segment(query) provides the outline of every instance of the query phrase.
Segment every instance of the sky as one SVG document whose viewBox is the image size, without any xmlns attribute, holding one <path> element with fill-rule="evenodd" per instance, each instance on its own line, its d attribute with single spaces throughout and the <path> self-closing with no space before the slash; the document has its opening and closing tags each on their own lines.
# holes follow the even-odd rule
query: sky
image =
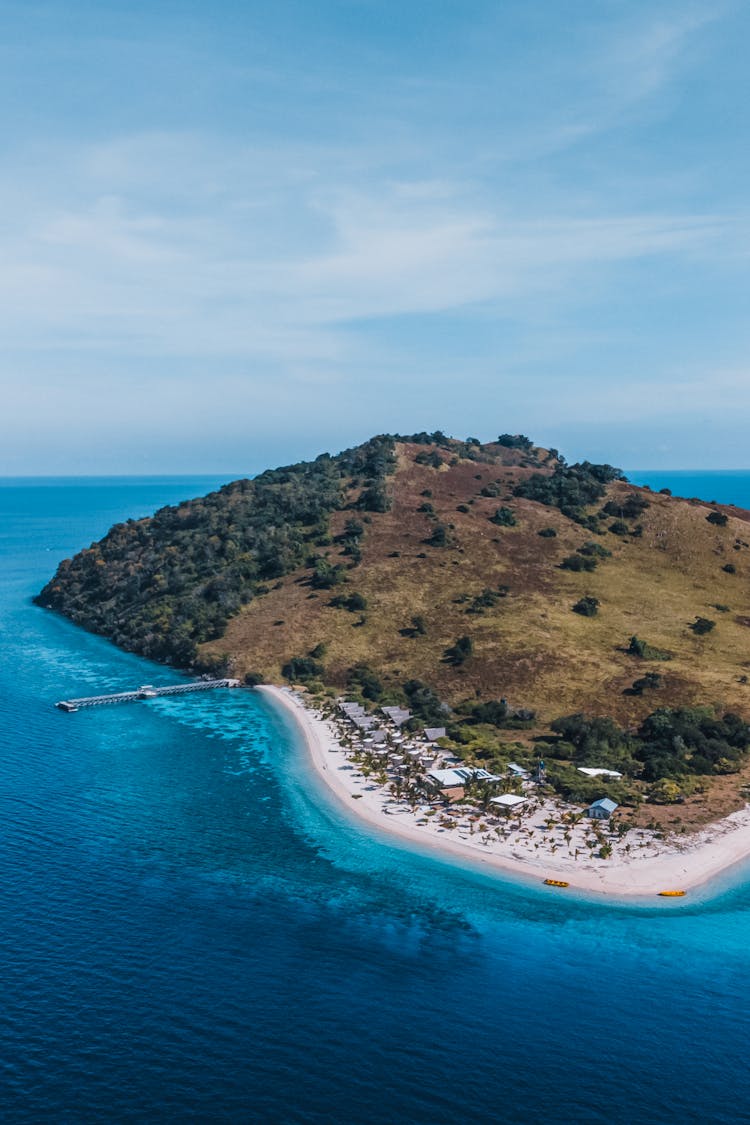
<svg viewBox="0 0 750 1125">
<path fill-rule="evenodd" d="M 0 474 L 248 473 L 355 444 L 376 433 L 435 429 L 488 441 L 501 432 L 522 432 L 567 454 L 629 467 L 749 468 L 750 370 L 748 163 L 750 5 L 732 0 L 518 0 L 157 0 L 0 2 Z"/>
</svg>

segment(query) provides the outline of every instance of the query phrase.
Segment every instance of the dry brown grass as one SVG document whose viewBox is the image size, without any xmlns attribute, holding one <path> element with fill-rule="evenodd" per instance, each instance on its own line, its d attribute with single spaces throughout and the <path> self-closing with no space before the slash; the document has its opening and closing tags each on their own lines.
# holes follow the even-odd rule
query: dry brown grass
<svg viewBox="0 0 750 1125">
<path fill-rule="evenodd" d="M 750 672 L 749 596 L 750 550 L 735 543 L 750 537 L 744 513 L 725 507 L 730 522 L 722 529 L 706 522 L 710 506 L 646 492 L 652 506 L 642 515 L 643 537 L 623 539 L 611 534 L 596 539 L 614 553 L 591 574 L 559 570 L 559 561 L 593 536 L 555 510 L 527 500 L 510 499 L 519 525 L 499 529 L 488 520 L 503 499 L 478 497 L 483 485 L 499 479 L 509 490 L 526 469 L 465 461 L 437 470 L 414 463 L 417 446 L 400 446 L 398 471 L 391 481 L 393 508 L 386 514 L 372 514 L 364 539 L 362 564 L 350 572 L 345 592 L 360 592 L 368 599 L 365 624 L 358 625 L 360 615 L 329 607 L 334 591 L 313 591 L 305 569 L 289 576 L 266 595 L 255 600 L 231 621 L 224 638 L 205 649 L 230 654 L 237 673 L 255 669 L 276 680 L 285 661 L 325 642 L 327 679 L 343 687 L 348 669 L 358 661 L 373 665 L 387 682 L 398 684 L 410 677 L 424 679 L 452 704 L 466 697 L 507 698 L 515 705 L 535 708 L 544 721 L 576 710 L 609 715 L 631 725 L 660 704 L 717 703 L 750 717 L 750 686 L 739 683 L 739 677 Z M 455 599 L 501 585 L 510 586 L 510 594 L 482 616 L 472 616 Z M 425 545 L 434 524 L 418 511 L 427 488 L 439 521 L 453 525 L 451 547 L 436 548 Z M 665 664 L 639 661 L 624 651 L 633 633 L 673 655 Z M 474 655 L 457 670 L 441 661 L 445 648 L 465 633 L 474 639 Z M 622 694 L 647 669 L 661 672 L 665 686 L 638 698 Z M 597 597 L 602 604 L 597 618 L 582 618 L 570 609 L 584 593 Z M 717 621 L 715 630 L 697 638 L 687 626 L 700 614 Z M 401 635 L 415 613 L 424 616 L 427 635 L 413 638 Z M 544 539 L 536 533 L 545 526 L 556 527 L 558 538 Z M 350 512 L 335 515 L 332 532 L 338 533 Z M 610 487 L 611 496 L 632 487 L 618 483 Z M 734 576 L 722 571 L 727 561 L 737 566 Z M 715 603 L 729 605 L 730 613 L 715 610 Z M 455 509 L 473 500 L 466 514 Z"/>
</svg>

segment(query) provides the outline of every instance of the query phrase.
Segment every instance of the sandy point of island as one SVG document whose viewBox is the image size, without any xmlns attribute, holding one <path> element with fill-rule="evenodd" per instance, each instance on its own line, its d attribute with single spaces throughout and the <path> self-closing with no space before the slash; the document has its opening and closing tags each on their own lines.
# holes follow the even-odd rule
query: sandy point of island
<svg viewBox="0 0 750 1125">
<path fill-rule="evenodd" d="M 522 855 L 518 846 L 502 839 L 485 843 L 482 837 L 461 839 L 440 829 L 438 821 L 417 823 L 418 817 L 406 808 L 386 813 L 383 806 L 388 795 L 382 788 L 357 779 L 332 722 L 312 711 L 291 688 L 265 685 L 256 689 L 287 713 L 300 733 L 316 773 L 352 815 L 388 834 L 445 858 L 452 856 L 526 881 L 553 878 L 568 883 L 570 887 L 588 893 L 627 898 L 651 898 L 654 903 L 683 902 L 687 899 L 656 899 L 660 891 L 672 889 L 695 890 L 750 857 L 750 805 L 695 834 L 675 842 L 663 841 L 658 855 L 613 856 L 605 860 L 586 857 L 580 860 L 556 854 L 542 844 Z"/>
</svg>

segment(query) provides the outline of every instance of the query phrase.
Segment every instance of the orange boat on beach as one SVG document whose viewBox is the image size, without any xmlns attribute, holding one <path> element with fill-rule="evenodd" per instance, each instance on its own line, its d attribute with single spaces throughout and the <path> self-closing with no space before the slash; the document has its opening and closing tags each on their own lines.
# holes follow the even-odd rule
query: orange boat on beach
<svg viewBox="0 0 750 1125">
<path fill-rule="evenodd" d="M 563 888 L 569 887 L 569 882 L 548 878 L 544 880 L 545 885 L 553 886 Z"/>
<path fill-rule="evenodd" d="M 658 891 L 659 896 L 664 897 L 682 897 L 687 893 L 683 890 L 664 890 L 659 892 Z"/>
</svg>

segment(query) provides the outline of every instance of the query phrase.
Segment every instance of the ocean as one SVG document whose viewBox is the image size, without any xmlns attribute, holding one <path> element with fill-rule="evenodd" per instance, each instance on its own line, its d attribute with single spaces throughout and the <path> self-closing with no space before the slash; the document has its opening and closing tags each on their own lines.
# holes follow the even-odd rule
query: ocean
<svg viewBox="0 0 750 1125">
<path fill-rule="evenodd" d="M 52 706 L 61 697 L 174 681 L 178 674 L 127 654 L 30 603 L 61 559 L 100 536 L 114 522 L 210 490 L 217 478 L 0 481 L 0 980 L 0 1118 L 8 1123 L 185 1122 L 341 1123 L 734 1122 L 750 1117 L 748 950 L 750 939 L 750 878 L 737 873 L 706 900 L 642 908 L 587 901 L 509 882 L 405 849 L 357 825 L 321 790 L 284 718 L 252 692 L 220 692 L 63 714 Z M 651 487 L 750 504 L 750 474 L 682 474 L 683 486 L 666 473 L 640 475 Z"/>
</svg>

